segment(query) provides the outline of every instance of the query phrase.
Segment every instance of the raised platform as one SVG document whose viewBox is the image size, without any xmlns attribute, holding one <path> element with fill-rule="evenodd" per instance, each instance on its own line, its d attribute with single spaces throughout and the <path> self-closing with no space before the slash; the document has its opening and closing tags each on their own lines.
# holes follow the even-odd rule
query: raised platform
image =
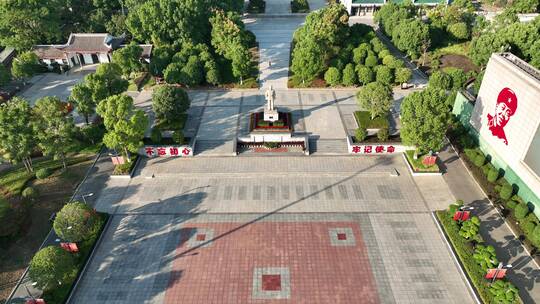
<svg viewBox="0 0 540 304">
<path fill-rule="evenodd" d="M 276 132 L 281 133 L 292 133 L 293 131 L 292 117 L 291 113 L 285 112 L 278 112 L 279 118 L 277 121 L 273 122 L 265 121 L 264 118 L 264 112 L 259 112 L 257 113 L 252 113 L 250 116 L 250 132 L 265 133 L 271 132 L 272 133 Z"/>
</svg>

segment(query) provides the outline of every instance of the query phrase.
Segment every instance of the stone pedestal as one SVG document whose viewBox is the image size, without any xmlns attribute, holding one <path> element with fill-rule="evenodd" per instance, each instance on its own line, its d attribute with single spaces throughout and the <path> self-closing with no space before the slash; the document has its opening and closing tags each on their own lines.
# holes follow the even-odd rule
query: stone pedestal
<svg viewBox="0 0 540 304">
<path fill-rule="evenodd" d="M 279 119 L 279 115 L 278 111 L 274 109 L 270 110 L 269 109 L 265 109 L 264 112 L 264 121 L 273 122 L 277 121 Z"/>
</svg>

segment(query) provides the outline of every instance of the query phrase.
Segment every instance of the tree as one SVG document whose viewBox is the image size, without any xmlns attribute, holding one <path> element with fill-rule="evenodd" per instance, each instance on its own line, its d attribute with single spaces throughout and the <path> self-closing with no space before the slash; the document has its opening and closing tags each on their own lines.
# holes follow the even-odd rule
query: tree
<svg viewBox="0 0 540 304">
<path fill-rule="evenodd" d="M 460 22 L 449 25 L 447 29 L 448 31 L 455 39 L 460 40 L 465 40 L 469 38 L 470 37 L 469 26 L 464 22 Z"/>
<path fill-rule="evenodd" d="M 31 123 L 32 121 L 30 104 L 25 100 L 19 97 L 15 97 L 0 107 L 0 136 L 0 149 L 2 152 L 2 157 L 14 163 L 22 162 L 29 173 L 33 171 L 31 158 L 31 154 L 35 146 L 34 135 Z"/>
<path fill-rule="evenodd" d="M 10 73 L 3 64 L 0 64 L 0 86 L 2 86 L 8 84 L 11 79 L 11 77 Z"/>
<path fill-rule="evenodd" d="M 369 51 L 373 51 L 371 49 L 371 45 L 367 43 L 363 43 L 353 50 L 353 62 L 357 64 L 364 64 L 364 63 Z"/>
<path fill-rule="evenodd" d="M 446 95 L 444 90 L 427 87 L 429 88 L 421 92 L 415 92 L 407 96 L 404 100 L 401 106 L 401 138 L 406 145 L 415 145 L 420 153 L 424 153 L 431 150 L 438 151 L 443 147 L 449 114 L 445 103 Z"/>
<path fill-rule="evenodd" d="M 368 134 L 367 130 L 365 126 L 360 125 L 355 132 L 356 141 L 359 142 L 365 140 Z"/>
<path fill-rule="evenodd" d="M 433 88 L 448 90 L 452 87 L 452 80 L 451 76 L 441 71 L 435 71 L 429 78 L 429 80 L 428 85 Z"/>
<path fill-rule="evenodd" d="M 152 75 L 157 76 L 163 76 L 163 72 L 171 62 L 172 58 L 174 54 L 174 49 L 168 45 L 164 45 L 166 46 L 157 47 L 153 49 L 152 54 L 152 59 L 149 65 L 149 70 Z"/>
<path fill-rule="evenodd" d="M 99 217 L 93 208 L 81 202 L 73 202 L 66 204 L 57 214 L 53 226 L 55 232 L 60 238 L 69 242 L 82 242 L 97 234 L 100 228 L 100 221 Z"/>
<path fill-rule="evenodd" d="M 371 114 L 371 118 L 373 119 L 379 116 L 386 115 L 392 106 L 393 104 L 393 92 L 389 86 L 378 82 L 373 82 L 368 84 L 360 90 L 357 94 L 357 100 L 360 106 L 364 109 L 368 110 Z"/>
<path fill-rule="evenodd" d="M 392 34 L 392 40 L 396 47 L 402 51 L 406 52 L 412 58 L 418 58 L 422 50 L 424 45 L 428 44 L 429 38 L 429 29 L 428 25 L 417 19 L 409 20 L 404 20 L 398 24 L 398 26 L 393 29 Z"/>
<path fill-rule="evenodd" d="M 249 75 L 251 70 L 251 54 L 247 48 L 239 45 L 237 47 L 231 50 L 230 58 L 232 62 L 232 68 L 233 74 L 236 78 L 240 78 L 240 84 L 243 84 L 243 79 Z"/>
<path fill-rule="evenodd" d="M 389 55 L 384 56 L 382 59 L 383 64 L 391 68 L 396 64 L 393 62 L 397 60 L 394 56 L 389 54 Z"/>
<path fill-rule="evenodd" d="M 357 84 L 357 76 L 355 71 L 354 66 L 351 62 L 345 66 L 345 67 L 342 72 L 342 84 L 345 86 L 353 86 Z"/>
<path fill-rule="evenodd" d="M 51 155 L 56 159 L 60 159 L 65 170 L 67 168 L 66 159 L 66 155 L 72 148 L 74 141 L 74 136 L 75 126 L 72 117 L 67 116 L 67 112 L 63 103 L 56 97 L 44 97 L 37 100 L 33 110 L 35 117 L 33 124 L 35 135 L 39 146 L 43 151 L 45 155 Z"/>
<path fill-rule="evenodd" d="M 116 63 L 105 63 L 100 65 L 99 65 L 95 73 L 87 75 L 84 80 L 84 84 L 92 91 L 92 97 L 95 103 L 98 104 L 107 97 L 119 94 L 127 90 L 128 85 L 128 81 L 122 78 L 121 69 Z"/>
<path fill-rule="evenodd" d="M 540 69 L 540 40 L 536 41 L 531 47 L 530 54 L 531 52 L 531 59 L 530 64 L 534 66 L 538 69 Z"/>
<path fill-rule="evenodd" d="M 330 67 L 326 72 L 324 76 L 325 81 L 331 86 L 335 86 L 341 83 L 341 75 L 340 71 L 336 68 L 334 67 Z"/>
<path fill-rule="evenodd" d="M 402 67 L 404 68 L 397 68 L 395 71 L 395 78 L 396 82 L 400 83 L 400 84 L 408 82 L 412 77 L 412 73 L 410 69 L 406 68 Z"/>
<path fill-rule="evenodd" d="M 168 121 L 172 121 L 177 118 L 189 108 L 190 102 L 189 98 L 186 92 L 182 89 L 176 86 L 162 85 L 155 88 L 152 94 L 152 107 L 155 114 L 158 119 L 163 119 Z"/>
<path fill-rule="evenodd" d="M 0 45 L 8 46 L 12 46 L 19 50 L 28 50 L 34 45 L 47 41 L 58 41 L 61 37 L 61 33 L 62 23 L 61 16 L 58 12 L 58 8 L 65 4 L 60 1 L 54 0 L 13 0 L 11 1 L 0 1 Z"/>
<path fill-rule="evenodd" d="M 357 67 L 358 80 L 364 85 L 366 85 L 374 80 L 374 76 L 373 72 L 369 67 L 360 65 Z"/>
<path fill-rule="evenodd" d="M 506 49 L 506 43 L 499 37 L 497 33 L 493 33 L 489 32 L 491 33 L 486 33 L 472 39 L 470 48 L 469 55 L 474 63 L 479 66 L 482 67 L 486 65 L 492 53 L 501 51 Z"/>
<path fill-rule="evenodd" d="M 65 250 L 58 246 L 48 246 L 38 251 L 31 260 L 28 274 L 32 280 L 37 283 L 36 286 L 43 290 L 51 290 L 59 287 L 62 285 L 69 285 L 76 277 L 77 273 L 77 269 L 75 261 L 75 257 Z"/>
<path fill-rule="evenodd" d="M 540 1 L 536 0 L 514 0 L 511 5 L 511 9 L 515 11 L 517 13 L 525 13 L 523 14 L 530 13 L 537 13 L 540 9 Z"/>
<path fill-rule="evenodd" d="M 80 114 L 84 116 L 86 124 L 89 125 L 89 116 L 95 113 L 95 108 L 96 104 L 92 96 L 92 90 L 83 83 L 77 83 L 73 88 L 69 100 L 75 104 L 77 110 Z"/>
<path fill-rule="evenodd" d="M 182 83 L 188 86 L 192 86 L 200 84 L 204 81 L 204 68 L 201 62 L 197 56 L 190 56 L 186 64 L 182 69 L 182 73 L 180 74 L 184 76 Z"/>
<path fill-rule="evenodd" d="M 449 75 L 452 80 L 452 88 L 455 89 L 461 89 L 467 80 L 467 76 L 463 70 L 458 68 L 449 67 L 449 68 L 444 69 L 448 76 Z"/>
<path fill-rule="evenodd" d="M 385 66 L 379 66 L 376 73 L 376 81 L 384 84 L 389 85 L 393 83 L 394 81 L 394 75 L 392 71 L 389 67 Z"/>
<path fill-rule="evenodd" d="M 135 109 L 132 98 L 125 95 L 115 95 L 109 97 L 101 102 L 97 107 L 97 112 L 103 119 L 107 132 L 104 136 L 103 141 L 106 146 L 112 149 L 123 150 L 124 154 L 129 162 L 131 161 L 130 152 L 136 153 L 143 144 L 142 140 L 148 124 L 148 120 L 143 111 Z"/>
<path fill-rule="evenodd" d="M 120 68 L 124 76 L 129 76 L 133 72 L 137 72 L 142 69 L 142 65 L 140 60 L 143 50 L 141 47 L 134 42 L 131 42 L 130 44 L 120 49 L 114 51 L 112 55 L 112 61 L 117 64 Z"/>
<path fill-rule="evenodd" d="M 244 27 L 244 24 L 238 14 L 230 12 L 226 13 L 221 10 L 217 10 L 210 19 L 211 27 L 212 25 L 211 36 L 211 43 L 215 48 L 216 54 L 225 55 L 230 52 L 233 47 L 240 45 L 245 47 L 249 47 L 247 32 Z"/>
<path fill-rule="evenodd" d="M 207 42 L 210 35 L 209 17 L 210 11 L 208 5 L 208 1 L 194 0 L 190 1 L 182 0 L 147 0 L 147 1 L 131 10 L 126 21 L 126 26 L 135 39 L 139 41 L 151 42 L 155 45 L 160 46 L 167 44 L 172 44 L 179 41 L 192 41 L 196 43 Z"/>
<path fill-rule="evenodd" d="M 291 69 L 294 74 L 302 79 L 303 83 L 312 81 L 315 78 L 321 73 L 325 66 L 324 53 L 319 44 L 317 44 L 313 39 L 304 39 L 302 42 L 296 45 L 293 52 Z"/>
<path fill-rule="evenodd" d="M 39 65 L 39 58 L 35 53 L 28 51 L 29 52 L 24 52 L 20 54 L 13 60 L 11 72 L 16 79 L 20 79 L 24 80 L 31 77 L 37 73 Z"/>
</svg>

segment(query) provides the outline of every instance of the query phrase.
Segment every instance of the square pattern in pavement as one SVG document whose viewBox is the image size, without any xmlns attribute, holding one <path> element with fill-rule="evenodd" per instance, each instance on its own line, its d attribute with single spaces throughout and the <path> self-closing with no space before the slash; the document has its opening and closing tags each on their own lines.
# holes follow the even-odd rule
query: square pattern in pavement
<svg viewBox="0 0 540 304">
<path fill-rule="evenodd" d="M 356 303 L 361 298 L 363 303 L 444 303 L 470 303 L 472 300 L 429 214 L 424 213 L 411 216 L 390 213 L 380 214 L 350 213 L 306 214 L 212 214 L 115 216 L 94 258 L 74 295 L 73 303 L 258 303 L 264 299 L 285 301 L 280 303 Z M 332 235 L 337 232 L 345 234 L 347 239 L 354 238 L 347 246 L 334 246 Z M 190 242 L 201 231 L 213 231 L 213 237 L 194 246 Z M 265 278 L 267 289 L 263 289 L 263 275 L 272 275 Z"/>
</svg>

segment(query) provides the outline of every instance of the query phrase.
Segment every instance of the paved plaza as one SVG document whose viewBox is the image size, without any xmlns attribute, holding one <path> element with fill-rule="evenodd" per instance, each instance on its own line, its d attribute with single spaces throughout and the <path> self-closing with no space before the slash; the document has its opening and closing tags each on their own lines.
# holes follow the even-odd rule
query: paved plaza
<svg viewBox="0 0 540 304">
<path fill-rule="evenodd" d="M 461 275 L 429 212 L 432 208 L 399 157 L 313 157 L 197 157 L 189 159 L 155 159 L 142 161 L 133 179 L 109 181 L 96 201 L 96 209 L 113 214 L 112 221 L 70 303 L 330 303 L 377 303 L 472 303 L 472 299 Z M 396 169 L 401 175 L 392 176 Z"/>
</svg>

